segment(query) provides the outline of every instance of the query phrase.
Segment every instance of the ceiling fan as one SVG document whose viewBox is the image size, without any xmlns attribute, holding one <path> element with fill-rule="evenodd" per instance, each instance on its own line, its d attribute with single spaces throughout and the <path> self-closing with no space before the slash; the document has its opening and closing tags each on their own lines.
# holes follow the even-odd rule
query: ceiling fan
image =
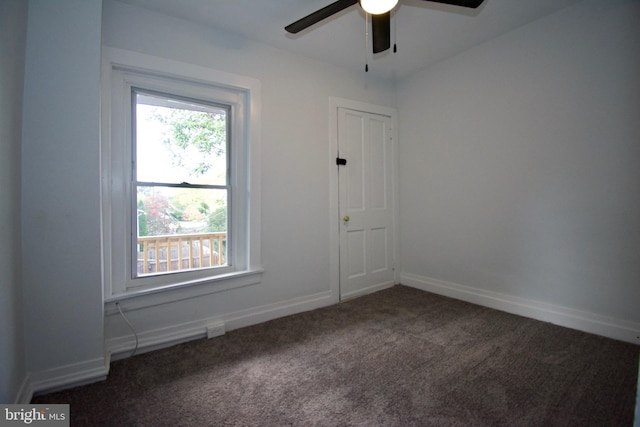
<svg viewBox="0 0 640 427">
<path fill-rule="evenodd" d="M 382 52 L 390 48 L 391 40 L 390 20 L 391 12 L 398 2 L 398 0 L 338 0 L 331 4 L 312 13 L 285 27 L 286 31 L 293 34 L 297 33 L 349 7 L 359 3 L 363 10 L 371 15 L 372 44 L 373 54 Z M 423 0 L 470 8 L 476 8 L 485 0 Z"/>
</svg>

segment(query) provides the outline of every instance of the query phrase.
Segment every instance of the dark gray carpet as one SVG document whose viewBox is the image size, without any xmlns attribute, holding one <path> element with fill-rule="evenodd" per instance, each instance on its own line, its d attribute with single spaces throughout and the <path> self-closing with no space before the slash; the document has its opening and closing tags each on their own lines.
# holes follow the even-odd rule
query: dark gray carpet
<svg viewBox="0 0 640 427">
<path fill-rule="evenodd" d="M 234 331 L 210 340 L 200 340 L 114 362 L 107 381 L 34 398 L 34 403 L 70 403 L 73 426 L 404 426 L 631 426 L 633 422 L 639 347 L 442 297 L 403 286 L 396 287 L 333 306 Z"/>
</svg>

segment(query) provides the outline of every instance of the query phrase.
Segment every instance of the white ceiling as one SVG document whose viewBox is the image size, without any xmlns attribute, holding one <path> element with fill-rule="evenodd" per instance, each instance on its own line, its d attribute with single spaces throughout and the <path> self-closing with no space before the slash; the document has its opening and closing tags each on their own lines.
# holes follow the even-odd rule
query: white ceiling
<svg viewBox="0 0 640 427">
<path fill-rule="evenodd" d="M 374 56 L 365 49 L 365 20 L 363 11 L 356 5 L 296 35 L 291 35 L 284 30 L 285 26 L 333 2 L 332 0 L 120 0 L 126 3 L 150 9 L 227 31 L 292 52 L 333 64 L 341 67 L 364 72 L 365 62 L 369 62 L 369 70 L 372 74 L 393 79 L 402 78 L 443 59 L 461 52 L 490 39 L 576 3 L 581 0 L 487 0 L 477 9 L 470 9 L 417 0 L 400 0 L 395 16 L 397 53 L 389 51 Z M 392 44 L 394 25 L 392 21 Z"/>
</svg>

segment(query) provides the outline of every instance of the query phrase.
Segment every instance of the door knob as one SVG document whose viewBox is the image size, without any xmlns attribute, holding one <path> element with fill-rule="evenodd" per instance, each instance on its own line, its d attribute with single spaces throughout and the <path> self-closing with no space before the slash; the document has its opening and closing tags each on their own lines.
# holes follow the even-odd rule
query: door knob
<svg viewBox="0 0 640 427">
<path fill-rule="evenodd" d="M 345 215 L 343 219 L 344 221 L 345 222 L 349 222 L 350 218 L 348 215 Z"/>
</svg>

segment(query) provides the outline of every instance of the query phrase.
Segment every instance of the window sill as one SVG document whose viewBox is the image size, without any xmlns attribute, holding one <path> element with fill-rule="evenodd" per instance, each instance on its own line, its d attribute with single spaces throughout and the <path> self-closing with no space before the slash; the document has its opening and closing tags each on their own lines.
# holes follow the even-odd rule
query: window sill
<svg viewBox="0 0 640 427">
<path fill-rule="evenodd" d="M 104 309 L 105 315 L 110 315 L 118 312 L 117 303 L 123 311 L 129 311 L 197 297 L 205 295 L 260 283 L 262 279 L 263 268 L 245 271 L 235 272 L 208 278 L 145 289 L 135 289 L 105 298 L 104 303 Z"/>
</svg>

